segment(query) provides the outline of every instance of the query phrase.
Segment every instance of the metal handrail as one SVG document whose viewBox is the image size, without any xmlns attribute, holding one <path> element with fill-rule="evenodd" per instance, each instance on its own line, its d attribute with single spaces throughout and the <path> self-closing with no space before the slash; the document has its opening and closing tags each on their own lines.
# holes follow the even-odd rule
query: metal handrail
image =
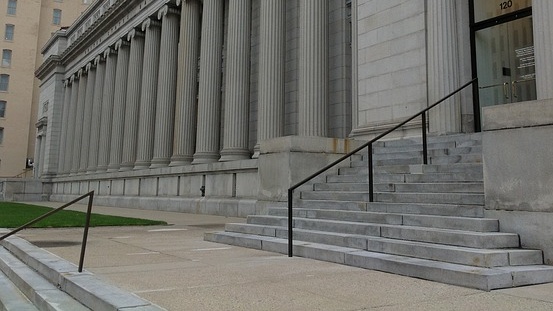
<svg viewBox="0 0 553 311">
<path fill-rule="evenodd" d="M 84 230 L 81 248 L 78 271 L 80 273 L 82 272 L 87 241 L 88 233 L 88 228 L 89 230 L 94 191 L 91 191 L 86 194 L 79 197 L 70 202 L 43 215 L 23 225 L 0 237 L 0 241 L 20 231 L 29 227 L 37 222 L 46 218 L 87 197 L 89 197 Z"/>
<path fill-rule="evenodd" d="M 314 173 L 292 186 L 288 190 L 288 256 L 292 258 L 293 254 L 293 202 L 292 204 L 294 190 L 333 167 L 360 151 L 368 147 L 368 169 L 369 197 L 369 202 L 374 202 L 374 194 L 372 154 L 372 144 L 392 132 L 398 129 L 410 121 L 419 116 L 422 118 L 422 127 L 423 155 L 423 164 L 427 164 L 428 160 L 426 125 L 426 112 L 448 99 L 470 85 L 476 82 L 479 78 L 475 78 L 465 84 L 430 106 L 429 106 L 421 111 L 388 130 L 343 156 Z"/>
</svg>

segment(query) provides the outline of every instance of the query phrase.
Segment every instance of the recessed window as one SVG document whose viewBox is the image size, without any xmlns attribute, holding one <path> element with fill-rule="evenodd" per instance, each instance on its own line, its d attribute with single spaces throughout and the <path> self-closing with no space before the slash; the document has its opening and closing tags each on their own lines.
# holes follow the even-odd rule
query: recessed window
<svg viewBox="0 0 553 311">
<path fill-rule="evenodd" d="M 0 102 L 0 118 L 4 118 L 5 116 L 6 105 L 6 101 L 2 100 Z"/>
<path fill-rule="evenodd" d="M 2 127 L 0 127 L 0 145 L 3 144 L 4 128 Z"/>
<path fill-rule="evenodd" d="M 12 41 L 14 37 L 14 32 L 15 26 L 11 24 L 6 24 L 5 27 L 5 40 Z"/>
<path fill-rule="evenodd" d="M 12 54 L 12 50 L 7 49 L 3 49 L 2 54 L 2 61 L 1 66 L 4 67 L 10 67 L 11 65 Z"/>
<path fill-rule="evenodd" d="M 53 18 L 52 23 L 55 25 L 60 25 L 61 23 L 62 10 L 58 9 L 54 9 L 53 12 Z"/>
<path fill-rule="evenodd" d="M 0 74 L 0 91 L 7 92 L 9 87 L 9 82 L 10 76 L 6 74 Z"/>
<path fill-rule="evenodd" d="M 16 15 L 17 7 L 17 0 L 8 0 L 7 13 L 9 15 Z"/>
</svg>

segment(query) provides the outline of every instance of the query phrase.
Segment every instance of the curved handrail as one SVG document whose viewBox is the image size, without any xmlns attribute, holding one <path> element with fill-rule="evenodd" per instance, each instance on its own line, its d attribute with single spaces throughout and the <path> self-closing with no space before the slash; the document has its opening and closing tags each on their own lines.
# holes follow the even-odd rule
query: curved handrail
<svg viewBox="0 0 553 311">
<path fill-rule="evenodd" d="M 373 203 L 372 149 L 372 144 L 387 135 L 396 130 L 417 117 L 422 116 L 423 163 L 427 164 L 426 119 L 426 112 L 448 99 L 470 85 L 476 82 L 479 78 L 474 78 L 443 98 L 400 123 L 394 127 L 386 131 L 350 152 L 331 163 L 292 186 L 288 190 L 288 256 L 293 257 L 293 217 L 292 213 L 293 207 L 292 199 L 294 190 L 333 167 L 360 151 L 368 147 L 368 154 L 369 170 L 368 174 L 369 184 L 369 201 Z"/>
<path fill-rule="evenodd" d="M 78 272 L 82 273 L 86 247 L 91 214 L 94 191 L 92 191 L 81 196 L 66 204 L 32 220 L 23 225 L 0 237 L 0 241 L 20 231 L 29 227 L 37 222 L 46 218 L 87 197 L 89 197 L 84 230 L 79 263 Z"/>
</svg>

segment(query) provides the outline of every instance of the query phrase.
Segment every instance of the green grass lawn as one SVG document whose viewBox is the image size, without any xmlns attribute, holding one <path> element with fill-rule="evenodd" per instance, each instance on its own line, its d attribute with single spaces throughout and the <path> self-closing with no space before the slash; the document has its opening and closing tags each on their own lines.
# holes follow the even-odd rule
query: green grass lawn
<svg viewBox="0 0 553 311">
<path fill-rule="evenodd" d="M 51 208 L 26 204 L 7 202 L 0 202 L 0 228 L 16 228 L 52 210 Z M 86 217 L 86 213 L 66 210 L 62 210 L 55 214 L 34 224 L 31 228 L 49 228 L 72 227 L 84 227 Z M 91 215 L 90 226 L 131 226 L 154 225 L 166 225 L 167 223 L 163 221 L 159 221 L 104 215 L 94 214 Z"/>
</svg>

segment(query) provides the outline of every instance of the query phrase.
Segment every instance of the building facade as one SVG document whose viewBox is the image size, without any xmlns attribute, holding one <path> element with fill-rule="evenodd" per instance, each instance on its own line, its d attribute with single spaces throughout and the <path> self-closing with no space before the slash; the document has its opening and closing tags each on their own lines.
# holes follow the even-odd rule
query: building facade
<svg viewBox="0 0 553 311">
<path fill-rule="evenodd" d="M 2 58 L 0 70 L 0 177 L 29 177 L 33 175 L 31 169 L 35 151 L 36 130 L 35 126 L 38 110 L 48 109 L 47 105 L 39 107 L 38 100 L 40 90 L 39 81 L 34 74 L 35 70 L 42 64 L 41 48 L 50 37 L 51 33 L 63 26 L 68 26 L 88 5 L 87 1 L 63 1 L 47 0 L 37 1 L 3 0 L 0 4 L 0 24 L 3 28 L 4 38 L 1 44 Z"/>
<path fill-rule="evenodd" d="M 360 143 L 385 131 L 473 79 L 479 81 L 429 114 L 428 125 L 416 119 L 402 128 L 395 137 L 417 136 L 423 125 L 434 135 L 483 131 L 487 206 L 490 214 L 516 226 L 512 211 L 519 213 L 516 219 L 540 219 L 546 227 L 553 225 L 553 198 L 548 194 L 553 185 L 548 173 L 553 167 L 546 159 L 552 132 L 553 65 L 552 36 L 553 5 L 547 0 L 465 0 L 420 0 L 400 1 L 366 0 L 323 1 L 315 0 L 173 0 L 98 0 L 65 31 L 57 32 L 43 48 L 45 63 L 36 71 L 42 87 L 38 107 L 48 103 L 48 110 L 40 110 L 35 168 L 51 200 L 65 201 L 94 189 L 98 204 L 239 216 L 257 213 L 266 203 L 285 201 L 288 187 Z M 531 141 L 527 128 L 539 128 L 541 150 L 531 167 L 520 165 L 523 149 L 509 150 L 518 143 L 504 140 L 516 136 L 519 143 Z M 519 194 L 535 182 L 528 172 L 541 171 L 539 188 L 530 198 L 514 197 L 505 183 L 515 183 Z M 505 167 L 516 167 L 520 172 L 507 178 Z M 500 157 L 506 152 L 517 156 Z"/>
</svg>

